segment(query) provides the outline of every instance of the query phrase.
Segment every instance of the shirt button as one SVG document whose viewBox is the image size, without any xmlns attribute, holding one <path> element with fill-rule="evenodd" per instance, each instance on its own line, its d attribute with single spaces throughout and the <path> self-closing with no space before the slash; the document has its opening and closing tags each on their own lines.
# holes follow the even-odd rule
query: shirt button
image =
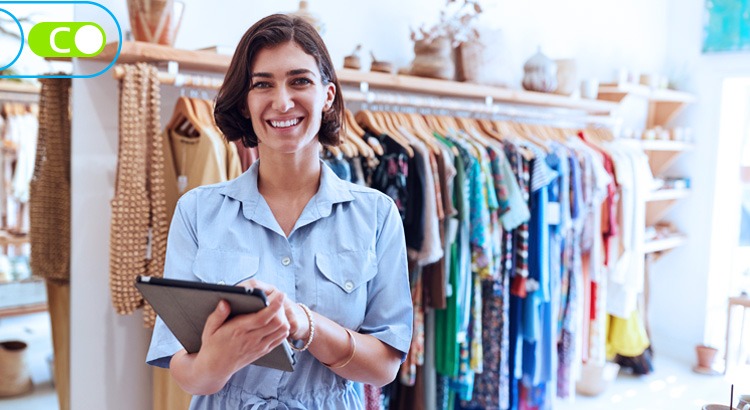
<svg viewBox="0 0 750 410">
<path fill-rule="evenodd" d="M 216 283 L 219 285 L 225 285 L 225 282 L 224 281 L 220 281 Z"/>
<path fill-rule="evenodd" d="M 287 266 L 291 263 L 291 259 L 288 257 L 284 257 L 281 261 L 281 262 L 283 266 Z"/>
<path fill-rule="evenodd" d="M 350 291 L 353 290 L 354 286 L 354 283 L 350 280 L 348 281 L 346 281 L 344 287 L 346 291 Z"/>
</svg>

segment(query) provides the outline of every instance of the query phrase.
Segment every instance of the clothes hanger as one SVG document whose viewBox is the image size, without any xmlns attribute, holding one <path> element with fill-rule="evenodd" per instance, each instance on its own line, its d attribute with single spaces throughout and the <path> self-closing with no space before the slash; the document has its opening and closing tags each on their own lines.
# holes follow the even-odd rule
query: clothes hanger
<svg viewBox="0 0 750 410">
<path fill-rule="evenodd" d="M 374 153 L 380 156 L 384 155 L 384 150 L 382 146 L 379 141 L 375 138 L 371 137 L 366 137 L 366 131 L 360 127 L 353 113 L 349 109 L 345 109 L 345 119 L 346 123 L 350 126 L 351 131 L 361 140 L 365 141 L 367 145 L 371 148 Z"/>
<path fill-rule="evenodd" d="M 489 142 L 485 135 L 479 132 L 473 121 L 465 117 L 454 117 L 454 119 L 458 124 L 465 132 L 468 136 L 484 147 L 485 149 L 489 147 Z"/>
<path fill-rule="evenodd" d="M 362 125 L 373 133 L 377 135 L 387 134 L 386 133 L 379 123 L 374 117 L 372 112 L 368 110 L 360 110 L 355 116 L 356 122 Z"/>
<path fill-rule="evenodd" d="M 361 155 L 367 158 L 371 158 L 375 157 L 375 152 L 379 155 L 383 155 L 383 148 L 377 140 L 373 140 L 377 143 L 377 147 L 381 150 L 378 151 L 364 140 L 365 132 L 354 119 L 352 112 L 347 109 L 344 112 L 344 125 L 345 133 L 354 145 L 356 145 Z"/>
<path fill-rule="evenodd" d="M 375 124 L 375 120 L 370 112 L 366 110 L 358 111 L 356 117 L 351 111 L 347 110 L 346 111 L 353 129 L 363 138 L 372 149 L 374 151 L 379 155 L 385 154 L 385 150 L 376 137 L 366 135 L 368 134 L 358 125 L 361 123 L 371 131 L 376 134 L 382 134 L 379 130 L 379 126 Z"/>
<path fill-rule="evenodd" d="M 432 115 L 424 115 L 423 117 L 429 128 L 433 130 L 442 136 L 448 136 L 448 131 L 440 121 L 438 121 L 436 116 Z"/>
<path fill-rule="evenodd" d="M 542 149 L 547 153 L 552 152 L 548 144 L 548 138 L 545 134 L 544 127 L 539 125 L 533 124 L 518 124 L 525 132 L 526 139 L 535 145 Z"/>
<path fill-rule="evenodd" d="M 360 110 L 355 116 L 356 120 L 361 124 L 370 129 L 374 133 L 380 135 L 384 134 L 388 134 L 387 130 L 376 118 L 373 112 L 368 110 Z M 413 149 L 409 145 L 402 142 L 396 139 L 391 135 L 392 139 L 405 149 L 410 158 L 414 156 Z"/>
<path fill-rule="evenodd" d="M 189 98 L 190 103 L 192 104 L 193 110 L 199 122 L 201 127 L 208 128 L 214 128 L 212 112 L 208 105 L 205 104 L 205 100 L 198 98 Z"/>
<path fill-rule="evenodd" d="M 201 122 L 197 116 L 190 101 L 187 97 L 181 96 L 178 99 L 175 105 L 172 116 L 166 127 L 167 129 L 175 131 L 187 129 L 185 135 L 193 137 L 197 137 L 201 134 L 198 132 Z"/>
<path fill-rule="evenodd" d="M 499 142 L 503 142 L 503 135 L 495 129 L 492 121 L 485 119 L 478 119 L 474 121 L 478 123 L 480 129 L 487 135 L 491 138 Z"/>
<path fill-rule="evenodd" d="M 404 113 L 398 112 L 391 113 L 398 121 L 399 126 L 403 127 L 415 137 L 422 142 L 431 150 L 434 155 L 441 155 L 440 147 L 437 144 L 433 135 L 420 127 L 416 124 L 412 117 Z"/>
<path fill-rule="evenodd" d="M 372 158 L 375 154 L 373 150 L 360 136 L 356 134 L 348 120 L 348 116 L 344 115 L 344 121 L 342 125 L 342 139 L 346 140 L 350 144 L 352 144 L 356 151 L 356 155 L 368 158 Z"/>
<path fill-rule="evenodd" d="M 382 111 L 378 111 L 373 113 L 374 116 L 386 130 L 386 133 L 395 141 L 407 151 L 410 158 L 414 157 L 414 152 L 409 143 L 408 139 L 400 133 L 397 128 L 388 116 Z"/>
</svg>

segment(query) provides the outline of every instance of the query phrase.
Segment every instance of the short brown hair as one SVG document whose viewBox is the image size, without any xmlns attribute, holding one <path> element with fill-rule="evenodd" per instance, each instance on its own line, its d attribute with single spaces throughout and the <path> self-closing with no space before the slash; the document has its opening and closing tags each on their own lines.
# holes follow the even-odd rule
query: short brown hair
<svg viewBox="0 0 750 410">
<path fill-rule="evenodd" d="M 243 35 L 234 54 L 222 86 L 218 93 L 214 114 L 218 126 L 229 141 L 241 140 L 246 147 L 254 147 L 258 145 L 258 138 L 253 128 L 251 118 L 246 118 L 242 114 L 248 112 L 247 97 L 251 85 L 252 63 L 257 53 L 262 49 L 275 47 L 292 40 L 308 54 L 315 58 L 324 84 L 333 83 L 336 89 L 333 104 L 323 115 L 318 136 L 320 142 L 325 145 L 338 145 L 340 141 L 339 134 L 344 105 L 341 89 L 328 51 L 323 41 L 313 26 L 301 18 L 282 14 L 275 14 L 266 17 L 257 22 Z"/>
</svg>

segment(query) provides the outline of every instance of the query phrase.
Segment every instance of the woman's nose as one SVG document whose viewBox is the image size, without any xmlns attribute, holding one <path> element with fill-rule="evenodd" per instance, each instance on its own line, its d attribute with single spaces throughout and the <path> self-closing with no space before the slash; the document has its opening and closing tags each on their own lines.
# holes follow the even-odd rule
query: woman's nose
<svg viewBox="0 0 750 410">
<path fill-rule="evenodd" d="M 278 87 L 273 101 L 272 108 L 276 111 L 284 113 L 290 110 L 294 105 L 292 95 L 286 87 Z"/>
</svg>

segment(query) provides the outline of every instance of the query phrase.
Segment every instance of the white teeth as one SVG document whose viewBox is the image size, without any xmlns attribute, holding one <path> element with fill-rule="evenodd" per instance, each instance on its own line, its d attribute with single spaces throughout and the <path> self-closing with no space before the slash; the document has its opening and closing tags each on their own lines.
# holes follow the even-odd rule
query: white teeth
<svg viewBox="0 0 750 410">
<path fill-rule="evenodd" d="M 279 121 L 275 121 L 271 120 L 270 122 L 273 127 L 277 128 L 281 128 L 290 127 L 298 124 L 299 120 L 300 119 L 291 119 L 293 120 Z"/>
</svg>

